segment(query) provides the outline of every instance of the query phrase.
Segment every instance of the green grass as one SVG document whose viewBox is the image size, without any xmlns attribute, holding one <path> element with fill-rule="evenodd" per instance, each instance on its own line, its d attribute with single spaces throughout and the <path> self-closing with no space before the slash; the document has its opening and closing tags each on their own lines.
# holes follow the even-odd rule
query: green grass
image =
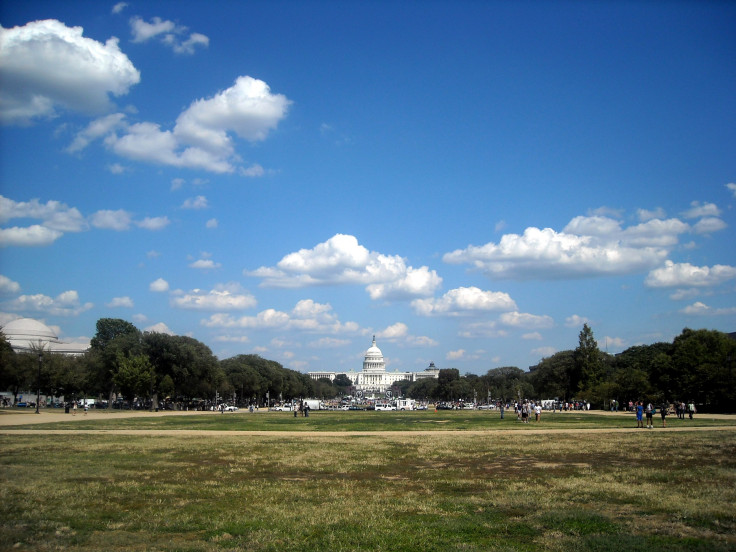
<svg viewBox="0 0 736 552">
<path fill-rule="evenodd" d="M 214 434 L 203 431 L 190 435 L 46 434 L 0 435 L 0 550 L 139 551 L 438 551 L 705 551 L 736 551 L 736 431 L 671 432 L 642 430 L 623 433 L 564 433 L 468 432 L 329 434 Z M 389 428 L 398 428 L 399 413 L 316 413 L 297 422 L 329 422 L 327 428 L 353 429 L 358 420 L 381 416 Z M 274 413 L 249 416 L 189 416 L 186 422 L 267 424 L 271 419 L 296 420 Z M 498 417 L 484 413 L 449 413 L 454 428 Z M 571 418 L 558 424 L 608 423 L 585 413 L 586 421 Z M 430 419 L 433 413 L 410 413 L 406 419 Z M 177 417 L 153 419 L 156 424 L 178 423 Z M 144 417 L 126 423 L 149 425 Z M 511 430 L 522 424 L 504 421 Z"/>
<path fill-rule="evenodd" d="M 503 421 L 497 412 L 481 411 L 429 411 L 397 412 L 355 411 L 351 412 L 313 411 L 309 417 L 295 417 L 289 412 L 229 413 L 225 414 L 209 413 L 201 415 L 160 415 L 142 412 L 131 418 L 120 418 L 115 412 L 103 413 L 105 419 L 86 419 L 80 414 L 66 422 L 20 426 L 26 429 L 100 429 L 107 430 L 124 429 L 230 431 L 365 431 L 497 430 L 568 429 L 622 428 L 635 427 L 636 422 L 633 414 L 605 415 L 590 413 L 544 413 L 540 422 L 519 423 L 513 413 L 506 413 Z M 668 418 L 668 428 L 736 426 L 736 419 L 718 420 L 698 416 L 693 420 L 680 420 L 673 416 Z M 655 427 L 659 430 L 660 420 L 655 420 Z"/>
</svg>

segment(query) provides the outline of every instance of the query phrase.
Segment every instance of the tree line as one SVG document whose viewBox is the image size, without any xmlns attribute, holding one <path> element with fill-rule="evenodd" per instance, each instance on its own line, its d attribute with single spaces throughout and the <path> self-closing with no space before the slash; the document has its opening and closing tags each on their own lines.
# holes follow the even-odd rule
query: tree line
<svg viewBox="0 0 736 552">
<path fill-rule="evenodd" d="M 417 382 L 400 382 L 401 392 L 411 397 L 438 400 L 468 400 L 476 397 L 480 400 L 509 401 L 527 398 L 542 399 L 556 399 L 566 402 L 583 401 L 590 402 L 593 408 L 610 409 L 614 400 L 619 405 L 638 400 L 651 401 L 659 404 L 677 401 L 696 403 L 701 411 L 722 412 L 736 412 L 736 339 L 731 335 L 719 331 L 686 329 L 670 343 L 662 342 L 631 347 L 616 356 L 600 351 L 590 327 L 586 323 L 579 335 L 578 346 L 574 349 L 562 351 L 542 360 L 527 371 L 514 367 L 497 367 L 480 376 L 469 374 L 460 378 L 458 371 L 440 371 L 440 380 L 424 380 Z"/>
<path fill-rule="evenodd" d="M 97 321 L 95 335 L 87 352 L 76 356 L 44 353 L 38 382 L 39 361 L 37 353 L 15 353 L 0 333 L 0 388 L 17 395 L 20 391 L 40 388 L 42 394 L 71 400 L 84 397 L 98 397 L 112 402 L 114 398 L 130 401 L 138 399 L 154 407 L 160 403 L 185 404 L 212 404 L 217 398 L 240 406 L 310 397 L 326 399 L 353 394 L 352 382 L 344 375 L 330 379 L 313 380 L 306 374 L 283 367 L 280 363 L 252 354 L 242 354 L 220 361 L 205 344 L 191 337 L 140 331 L 131 323 L 121 319 L 104 318 Z M 595 408 L 610 408 L 613 400 L 622 405 L 630 400 L 675 401 L 694 402 L 709 411 L 733 411 L 736 400 L 736 340 L 721 331 L 686 329 L 671 342 L 632 347 L 615 356 L 600 351 L 589 325 L 585 324 L 578 337 L 578 346 L 543 359 L 527 371 L 512 366 L 490 369 L 485 375 L 467 374 L 462 377 L 456 368 L 440 369 L 438 378 L 396 382 L 393 394 L 422 400 L 482 402 L 526 398 L 588 401 Z"/>
</svg>

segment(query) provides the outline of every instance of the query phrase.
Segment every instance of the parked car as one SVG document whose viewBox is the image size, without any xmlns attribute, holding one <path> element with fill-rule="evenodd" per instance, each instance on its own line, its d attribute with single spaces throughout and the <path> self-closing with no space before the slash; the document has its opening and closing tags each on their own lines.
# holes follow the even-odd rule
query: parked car
<svg viewBox="0 0 736 552">
<path fill-rule="evenodd" d="M 238 411 L 238 407 L 236 406 L 227 405 L 229 406 L 225 406 L 224 411 L 229 412 L 234 412 Z"/>
</svg>

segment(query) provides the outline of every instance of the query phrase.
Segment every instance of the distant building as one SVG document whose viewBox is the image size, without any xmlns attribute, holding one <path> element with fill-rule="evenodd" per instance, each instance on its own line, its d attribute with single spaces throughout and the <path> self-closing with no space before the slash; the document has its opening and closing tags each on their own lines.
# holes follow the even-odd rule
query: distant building
<svg viewBox="0 0 736 552">
<path fill-rule="evenodd" d="M 15 352 L 49 353 L 78 354 L 84 353 L 88 348 L 84 345 L 72 343 L 65 343 L 59 340 L 53 330 L 41 322 L 33 319 L 25 318 L 20 318 L 7 323 L 0 330 Z"/>
<path fill-rule="evenodd" d="M 427 369 L 420 372 L 387 372 L 382 351 L 377 347 L 374 335 L 372 344 L 365 354 L 362 371 L 335 372 L 323 371 L 307 372 L 311 379 L 318 380 L 324 378 L 334 381 L 337 376 L 344 375 L 348 377 L 357 391 L 363 392 L 364 396 L 382 395 L 398 381 L 406 380 L 414 382 L 426 378 L 439 378 L 439 370 L 432 361 Z"/>
</svg>

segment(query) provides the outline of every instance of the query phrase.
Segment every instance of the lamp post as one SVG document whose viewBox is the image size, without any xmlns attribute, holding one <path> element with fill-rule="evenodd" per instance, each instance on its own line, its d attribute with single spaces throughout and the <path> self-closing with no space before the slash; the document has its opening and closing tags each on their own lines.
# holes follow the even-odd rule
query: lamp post
<svg viewBox="0 0 736 552">
<path fill-rule="evenodd" d="M 38 367 L 37 390 L 37 396 L 35 414 L 39 414 L 40 397 L 41 377 L 42 357 L 43 359 L 42 351 L 39 350 L 38 357 Z"/>
</svg>

